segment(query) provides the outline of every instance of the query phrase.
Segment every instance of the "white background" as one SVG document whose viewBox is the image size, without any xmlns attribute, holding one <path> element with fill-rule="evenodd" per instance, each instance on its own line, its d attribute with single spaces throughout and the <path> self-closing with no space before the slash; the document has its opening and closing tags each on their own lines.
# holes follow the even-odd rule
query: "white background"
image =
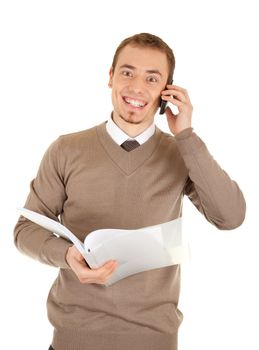
<svg viewBox="0 0 259 350">
<path fill-rule="evenodd" d="M 196 132 L 205 142 L 216 160 L 241 187 L 247 202 L 247 216 L 243 225 L 234 231 L 219 231 L 206 221 L 186 198 L 184 202 L 184 230 L 190 240 L 192 251 L 192 262 L 183 268 L 180 308 L 184 315 L 184 321 L 180 328 L 179 350 L 254 350 L 259 348 L 258 334 L 259 296 L 258 279 L 258 236 L 257 218 L 258 178 L 256 168 L 258 161 L 257 121 L 258 117 L 258 15 L 256 9 L 256 1 L 150 1 L 48 1 L 15 1 L 9 0 L 0 2 L 0 61 L 1 182 L 0 260 L 1 272 L 0 324 L 1 328 L 0 349 L 47 350 L 52 336 L 52 329 L 47 319 L 45 303 L 50 286 L 57 273 L 56 269 L 41 264 L 19 253 L 14 246 L 12 233 L 17 217 L 15 208 L 23 205 L 29 190 L 29 183 L 36 173 L 40 161 L 47 146 L 61 134 L 85 129 L 100 123 L 108 118 L 112 109 L 108 79 L 108 73 L 115 49 L 125 37 L 141 32 L 149 32 L 160 36 L 173 48 L 176 58 L 175 84 L 185 87 L 188 91 L 194 108 L 193 125 Z M 164 116 L 157 115 L 156 124 L 164 130 L 169 131 Z"/>
</svg>

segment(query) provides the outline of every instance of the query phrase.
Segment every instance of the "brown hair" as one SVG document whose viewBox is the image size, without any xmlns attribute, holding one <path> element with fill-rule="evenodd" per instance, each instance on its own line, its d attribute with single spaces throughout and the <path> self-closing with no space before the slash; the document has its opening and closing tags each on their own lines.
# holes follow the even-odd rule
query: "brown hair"
<svg viewBox="0 0 259 350">
<path fill-rule="evenodd" d="M 162 39 L 157 36 L 147 33 L 140 33 L 127 38 L 123 40 L 117 48 L 114 55 L 112 65 L 113 72 L 115 69 L 119 54 L 124 47 L 128 45 L 131 45 L 137 47 L 146 47 L 156 49 L 166 54 L 169 68 L 168 83 L 170 82 L 173 77 L 173 75 L 175 67 L 175 58 L 172 50 Z"/>
</svg>

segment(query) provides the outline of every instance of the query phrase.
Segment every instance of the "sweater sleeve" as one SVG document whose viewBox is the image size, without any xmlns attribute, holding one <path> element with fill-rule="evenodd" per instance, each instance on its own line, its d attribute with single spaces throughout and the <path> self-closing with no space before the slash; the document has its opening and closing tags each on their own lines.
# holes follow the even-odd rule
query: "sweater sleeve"
<svg viewBox="0 0 259 350">
<path fill-rule="evenodd" d="M 246 205 L 244 197 L 236 182 L 232 180 L 229 176 L 218 164 L 212 157 L 203 141 L 194 133 L 192 127 L 184 130 L 175 136 L 176 142 L 180 153 L 184 161 L 189 174 L 186 184 L 184 192 L 201 213 L 205 216 L 207 220 L 218 228 L 224 230 L 228 230 L 233 229 L 241 225 L 245 217 Z"/>
<path fill-rule="evenodd" d="M 64 202 L 66 197 L 65 187 L 63 181 L 62 170 L 60 164 L 60 160 L 59 139 L 50 145 L 41 162 L 36 178 L 31 182 L 29 195 L 25 204 L 26 208 L 47 216 L 57 221 L 59 216 L 62 211 Z M 65 259 L 67 250 L 72 244 L 64 239 L 57 237 L 50 232 L 36 224 L 21 216 L 18 220 L 14 230 L 14 239 L 16 247 L 23 253 L 46 264 L 62 268 L 70 268 Z"/>
</svg>

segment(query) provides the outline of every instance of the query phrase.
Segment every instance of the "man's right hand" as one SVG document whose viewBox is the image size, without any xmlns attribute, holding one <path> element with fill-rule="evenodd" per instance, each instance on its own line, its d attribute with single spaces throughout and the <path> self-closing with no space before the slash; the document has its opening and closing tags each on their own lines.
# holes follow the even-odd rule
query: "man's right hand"
<svg viewBox="0 0 259 350">
<path fill-rule="evenodd" d="M 78 278 L 80 282 L 84 284 L 91 283 L 101 284 L 105 284 L 111 276 L 117 267 L 117 262 L 113 260 L 107 262 L 99 268 L 95 269 L 90 269 L 86 263 L 84 258 L 75 246 L 70 246 L 67 252 L 66 257 L 67 262 Z"/>
</svg>

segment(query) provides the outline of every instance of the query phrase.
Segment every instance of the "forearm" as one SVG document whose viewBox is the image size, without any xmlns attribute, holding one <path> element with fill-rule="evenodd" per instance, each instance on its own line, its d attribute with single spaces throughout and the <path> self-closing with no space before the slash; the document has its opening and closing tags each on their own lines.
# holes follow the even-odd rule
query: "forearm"
<svg viewBox="0 0 259 350">
<path fill-rule="evenodd" d="M 218 164 L 212 157 L 203 141 L 193 132 L 191 128 L 189 128 L 175 136 L 177 142 L 178 148 L 184 160 L 186 166 L 189 172 L 189 177 L 192 184 L 187 185 L 186 193 L 199 210 L 204 214 L 206 218 L 220 229 L 232 229 L 238 227 L 244 221 L 246 206 L 243 195 L 236 182 L 232 180 L 229 176 Z"/>
<path fill-rule="evenodd" d="M 42 161 L 36 178 L 31 182 L 29 195 L 25 204 L 26 208 L 44 215 L 52 219 L 57 220 L 63 209 L 63 206 L 66 196 L 64 185 L 62 181 L 62 173 L 59 161 L 59 146 L 58 142 L 54 142 L 49 148 L 45 154 Z M 19 250 L 33 258 L 50 265 L 65 268 L 69 268 L 65 257 L 68 249 L 72 244 L 65 240 L 57 237 L 53 234 L 28 220 L 23 217 L 20 217 L 14 229 L 14 236 L 15 244 Z"/>
<path fill-rule="evenodd" d="M 15 227 L 14 232 L 14 238 L 15 244 L 18 250 L 34 259 L 46 264 L 57 267 L 64 268 L 69 268 L 66 259 L 66 254 L 68 249 L 72 244 L 64 239 L 56 237 L 55 235 L 37 225 L 22 217 L 20 217 Z"/>
</svg>

